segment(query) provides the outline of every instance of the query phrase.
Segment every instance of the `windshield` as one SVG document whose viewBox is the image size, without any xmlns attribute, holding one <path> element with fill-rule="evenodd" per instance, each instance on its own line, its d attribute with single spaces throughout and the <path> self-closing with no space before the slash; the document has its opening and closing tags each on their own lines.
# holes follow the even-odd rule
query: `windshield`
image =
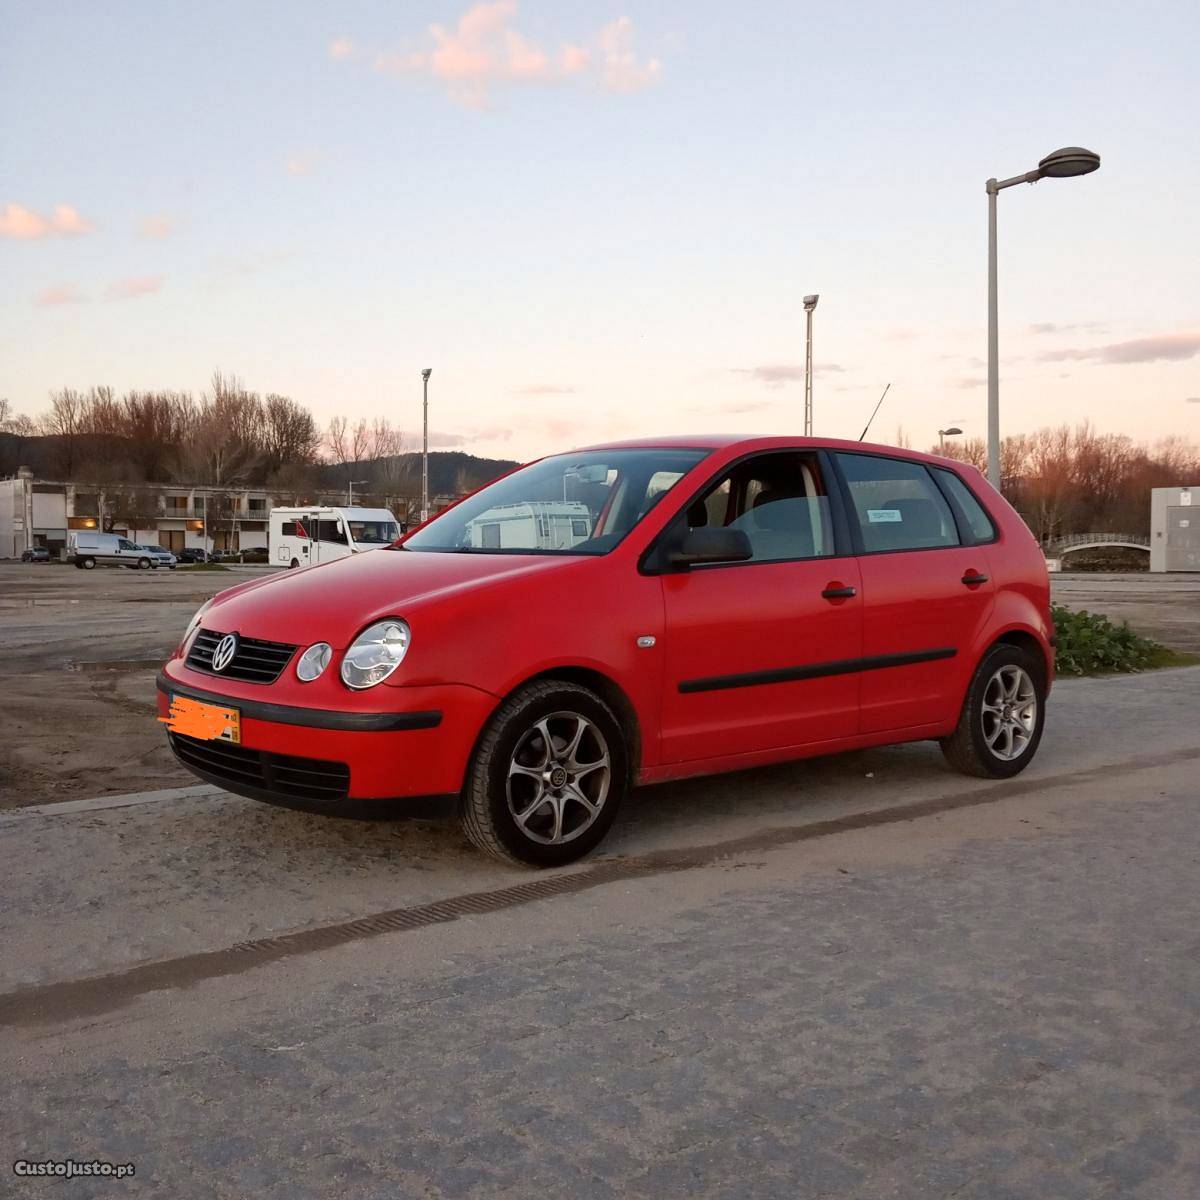
<svg viewBox="0 0 1200 1200">
<path fill-rule="evenodd" d="M 612 549 L 666 494 L 682 476 L 705 457 L 707 450 L 661 448 L 581 452 L 542 460 L 505 477 L 430 522 L 403 542 L 404 550 L 476 553 L 544 553 L 603 554 Z"/>
<path fill-rule="evenodd" d="M 356 543 L 375 544 L 387 544 L 395 541 L 399 534 L 399 528 L 395 522 L 387 521 L 364 521 L 350 520 L 349 525 L 352 540 Z"/>
</svg>

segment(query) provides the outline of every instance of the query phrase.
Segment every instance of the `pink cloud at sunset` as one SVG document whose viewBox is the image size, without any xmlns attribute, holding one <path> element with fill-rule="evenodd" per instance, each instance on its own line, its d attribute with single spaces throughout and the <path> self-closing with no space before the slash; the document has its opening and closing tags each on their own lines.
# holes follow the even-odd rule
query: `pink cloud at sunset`
<svg viewBox="0 0 1200 1200">
<path fill-rule="evenodd" d="M 640 58 L 635 50 L 632 20 L 622 16 L 582 40 L 564 42 L 556 48 L 545 47 L 514 28 L 518 7 L 516 0 L 490 0 L 470 6 L 452 27 L 435 24 L 428 27 L 425 47 L 375 53 L 373 59 L 375 70 L 403 77 L 427 76 L 443 83 L 454 102 L 470 108 L 487 108 L 493 88 L 503 85 L 559 83 L 573 79 L 589 80 L 602 91 L 627 94 L 653 85 L 661 75 L 661 62 L 656 58 Z M 349 38 L 339 37 L 328 45 L 329 56 L 337 61 L 356 57 L 357 49 Z"/>
<path fill-rule="evenodd" d="M 63 284 L 51 287 L 40 293 L 35 299 L 34 304 L 43 307 L 52 307 L 83 302 L 85 298 L 72 284 Z"/>
<path fill-rule="evenodd" d="M 163 278 L 159 276 L 147 276 L 130 278 L 116 281 L 107 289 L 106 296 L 112 300 L 124 300 L 137 298 L 160 291 L 163 284 Z"/>
<path fill-rule="evenodd" d="M 95 226 L 80 214 L 76 208 L 67 204 L 57 204 L 49 216 L 45 216 L 20 204 L 8 203 L 0 213 L 0 236 L 20 240 L 34 240 L 58 236 L 76 236 L 93 232 Z"/>
</svg>

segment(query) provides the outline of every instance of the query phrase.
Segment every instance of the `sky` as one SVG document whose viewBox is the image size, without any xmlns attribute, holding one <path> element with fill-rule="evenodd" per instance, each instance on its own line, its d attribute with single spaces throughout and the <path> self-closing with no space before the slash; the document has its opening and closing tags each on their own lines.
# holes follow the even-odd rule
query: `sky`
<svg viewBox="0 0 1200 1200">
<path fill-rule="evenodd" d="M 802 429 L 805 293 L 821 295 L 814 321 L 815 433 L 857 438 L 885 384 L 892 386 L 871 436 L 926 447 L 949 425 L 986 434 L 986 178 L 1019 175 L 1060 145 L 1083 145 L 1102 155 L 1098 173 L 1008 189 L 999 196 L 1001 410 L 1005 433 L 1080 421 L 1145 440 L 1176 434 L 1200 442 L 1199 10 L 1194 3 L 836 3 L 694 0 L 499 0 L 487 3 L 205 0 L 205 4 L 0 0 L 0 396 L 32 415 L 62 386 L 203 390 L 215 368 L 307 404 L 322 423 L 336 415 L 390 418 L 419 447 L 422 368 L 429 367 L 433 444 L 519 460 L 604 439 L 696 432 L 796 433 Z"/>
</svg>

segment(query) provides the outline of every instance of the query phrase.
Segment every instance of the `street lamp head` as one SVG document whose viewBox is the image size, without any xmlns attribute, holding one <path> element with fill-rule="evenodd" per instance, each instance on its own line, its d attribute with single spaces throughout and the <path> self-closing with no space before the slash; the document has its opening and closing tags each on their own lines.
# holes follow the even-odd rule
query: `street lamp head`
<svg viewBox="0 0 1200 1200">
<path fill-rule="evenodd" d="M 427 381 L 431 377 L 432 369 L 428 368 L 422 370 L 421 374 L 423 379 Z"/>
<path fill-rule="evenodd" d="M 1082 147 L 1064 147 L 1053 152 L 1039 161 L 1038 170 L 1041 177 L 1064 178 L 1087 174 L 1099 169 L 1101 159 L 1099 155 Z"/>
<path fill-rule="evenodd" d="M 819 298 L 819 294 L 806 295 L 803 299 L 803 304 L 805 312 L 810 312 L 816 309 Z"/>
<path fill-rule="evenodd" d="M 939 436 L 945 436 L 960 435 L 964 432 L 962 429 L 952 425 L 951 427 L 939 430 Z"/>
</svg>

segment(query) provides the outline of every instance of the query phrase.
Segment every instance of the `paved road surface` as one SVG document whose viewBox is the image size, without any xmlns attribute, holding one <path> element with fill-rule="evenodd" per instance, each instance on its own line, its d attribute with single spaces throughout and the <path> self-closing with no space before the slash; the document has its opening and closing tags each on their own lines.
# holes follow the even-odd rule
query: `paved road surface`
<svg viewBox="0 0 1200 1200">
<path fill-rule="evenodd" d="M 880 751 L 639 792 L 604 855 L 567 871 L 539 876 L 482 863 L 450 827 L 433 822 L 337 823 L 263 807 L 218 793 L 193 793 L 124 807 L 30 811 L 0 817 L 0 1050 L 3 1158 L 92 1157 L 138 1164 L 132 1182 L 0 1183 L 17 1194 L 317 1197 L 498 1196 L 929 1197 L 1189 1197 L 1200 1194 L 1200 828 L 1200 669 L 1060 684 L 1042 756 L 1021 779 L 995 785 L 948 774 L 930 746 Z"/>
</svg>

